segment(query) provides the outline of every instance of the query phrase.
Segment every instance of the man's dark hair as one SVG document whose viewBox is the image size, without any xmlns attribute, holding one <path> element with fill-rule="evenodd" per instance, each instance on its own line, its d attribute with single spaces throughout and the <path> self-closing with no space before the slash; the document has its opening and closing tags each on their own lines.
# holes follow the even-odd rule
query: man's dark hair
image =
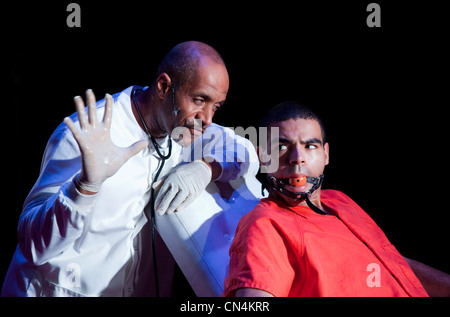
<svg viewBox="0 0 450 317">
<path fill-rule="evenodd" d="M 278 122 L 285 121 L 291 119 L 299 119 L 316 120 L 319 124 L 321 128 L 323 145 L 326 143 L 326 137 L 325 128 L 323 123 L 321 119 L 313 110 L 299 102 L 295 101 L 285 101 L 271 108 L 263 117 L 260 122 L 260 127 L 270 127 L 273 123 Z"/>
</svg>

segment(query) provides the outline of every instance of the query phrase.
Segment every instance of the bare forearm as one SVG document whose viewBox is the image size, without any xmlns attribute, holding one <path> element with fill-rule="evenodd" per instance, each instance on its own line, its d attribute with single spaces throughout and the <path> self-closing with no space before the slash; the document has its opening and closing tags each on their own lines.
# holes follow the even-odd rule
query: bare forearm
<svg viewBox="0 0 450 317">
<path fill-rule="evenodd" d="M 446 273 L 433 268 L 422 263 L 408 258 L 404 257 L 407 262 L 418 278 L 429 295 L 429 296 L 440 297 L 450 297 L 450 275 Z"/>
</svg>

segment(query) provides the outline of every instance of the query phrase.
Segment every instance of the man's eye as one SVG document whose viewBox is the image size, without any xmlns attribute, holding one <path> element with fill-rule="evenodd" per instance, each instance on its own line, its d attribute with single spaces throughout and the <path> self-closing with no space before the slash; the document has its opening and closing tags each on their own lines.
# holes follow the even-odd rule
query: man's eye
<svg viewBox="0 0 450 317">
<path fill-rule="evenodd" d="M 280 144 L 279 146 L 279 150 L 282 151 L 286 151 L 288 149 L 287 145 L 283 144 Z"/>
<path fill-rule="evenodd" d="M 307 149 L 317 149 L 318 148 L 317 145 L 312 144 L 308 144 L 304 147 Z"/>
<path fill-rule="evenodd" d="M 205 101 L 204 100 L 203 98 L 194 98 L 194 103 L 198 105 L 203 105 Z"/>
</svg>

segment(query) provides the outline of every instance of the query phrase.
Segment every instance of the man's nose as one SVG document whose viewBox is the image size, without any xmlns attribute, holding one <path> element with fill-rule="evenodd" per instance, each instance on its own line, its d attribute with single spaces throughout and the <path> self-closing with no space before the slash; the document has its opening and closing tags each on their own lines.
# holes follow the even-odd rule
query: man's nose
<svg viewBox="0 0 450 317">
<path fill-rule="evenodd" d="M 294 147 L 290 154 L 289 159 L 290 161 L 288 162 L 292 165 L 301 165 L 305 163 L 305 161 L 304 156 L 300 147 L 301 146 L 297 146 L 295 147 Z"/>
<path fill-rule="evenodd" d="M 199 112 L 197 113 L 196 118 L 202 120 L 202 127 L 205 128 L 212 124 L 212 120 L 214 113 L 212 110 L 212 107 L 208 106 L 209 107 L 206 107 Z"/>
</svg>

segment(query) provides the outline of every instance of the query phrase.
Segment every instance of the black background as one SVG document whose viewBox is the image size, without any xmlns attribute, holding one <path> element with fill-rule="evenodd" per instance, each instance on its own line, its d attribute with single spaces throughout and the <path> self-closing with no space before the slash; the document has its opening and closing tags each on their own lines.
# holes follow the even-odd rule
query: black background
<svg viewBox="0 0 450 317">
<path fill-rule="evenodd" d="M 313 1 L 203 2 L 171 2 L 160 3 L 128 1 L 100 2 L 76 1 L 81 7 L 81 28 L 69 28 L 66 24 L 68 1 L 38 2 L 7 4 L 2 10 L 3 32 L 3 51 L 6 55 L 7 99 L 2 99 L 3 184 L 0 277 L 1 282 L 17 244 L 16 229 L 23 202 L 38 176 L 41 159 L 48 138 L 64 117 L 74 112 L 73 97 L 84 93 L 87 88 L 92 88 L 100 100 L 107 93 L 117 93 L 132 85 L 148 85 L 153 78 L 159 61 L 175 44 L 188 40 L 204 41 L 217 49 L 226 61 L 230 77 L 230 88 L 226 103 L 213 119 L 217 124 L 233 127 L 257 126 L 259 118 L 269 107 L 288 99 L 297 99 L 317 110 L 325 121 L 330 145 L 330 164 L 325 171 L 324 188 L 338 189 L 346 193 L 371 215 L 402 254 L 450 273 L 448 228 L 450 217 L 446 200 L 449 169 L 446 163 L 448 155 L 446 99 L 449 88 L 448 61 L 448 27 L 445 22 L 445 11 L 438 2 L 376 1 L 381 7 L 381 28 L 369 28 L 366 23 L 368 1 Z"/>
</svg>

